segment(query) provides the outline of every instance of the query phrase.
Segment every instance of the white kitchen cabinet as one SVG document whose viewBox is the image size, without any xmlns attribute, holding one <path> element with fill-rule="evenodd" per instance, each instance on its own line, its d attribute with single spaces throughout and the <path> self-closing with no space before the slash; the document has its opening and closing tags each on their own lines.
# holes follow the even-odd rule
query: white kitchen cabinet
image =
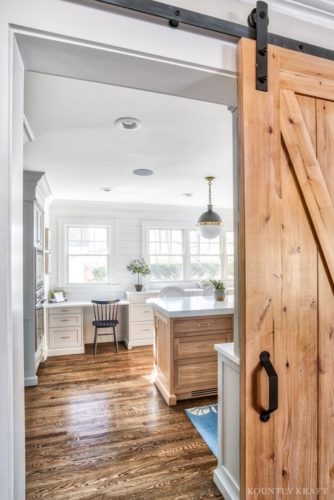
<svg viewBox="0 0 334 500">
<path fill-rule="evenodd" d="M 47 307 L 47 319 L 48 331 L 47 340 L 48 356 L 53 356 L 84 353 L 83 330 L 83 312 L 81 307 L 62 307 L 57 304 L 51 305 L 50 303 Z"/>
<path fill-rule="evenodd" d="M 126 298 L 129 302 L 129 311 L 127 328 L 124 328 L 123 339 L 128 349 L 138 346 L 153 345 L 154 331 L 154 322 L 152 306 L 146 303 L 147 299 L 159 297 L 159 290 L 150 290 L 141 292 L 129 291 L 125 293 Z M 186 295 L 190 296 L 203 295 L 203 289 L 199 288 L 195 288 L 193 289 L 185 289 Z"/>
<path fill-rule="evenodd" d="M 43 211 L 37 201 L 35 201 L 34 204 L 34 247 L 38 249 L 43 250 L 44 223 L 43 220 Z"/>
<path fill-rule="evenodd" d="M 239 401 L 240 393 L 239 387 L 240 373 L 240 361 L 239 357 L 235 352 L 233 343 L 217 344 L 215 348 L 218 353 L 218 465 L 214 472 L 214 481 L 225 500 L 240 500 L 240 456 L 239 452 L 240 446 L 240 419 L 239 415 L 240 411 L 240 405 Z"/>
<path fill-rule="evenodd" d="M 152 306 L 146 304 L 146 300 L 157 296 L 159 292 L 126 292 L 126 298 L 129 302 L 128 328 L 125 329 L 123 339 L 128 349 L 138 346 L 151 345 L 153 344 L 153 337 L 154 327 Z"/>
</svg>

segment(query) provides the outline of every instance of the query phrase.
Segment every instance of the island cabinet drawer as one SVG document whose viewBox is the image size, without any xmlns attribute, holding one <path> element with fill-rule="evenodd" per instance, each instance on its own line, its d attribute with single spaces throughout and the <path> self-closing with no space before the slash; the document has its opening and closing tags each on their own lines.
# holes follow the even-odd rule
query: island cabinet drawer
<svg viewBox="0 0 334 500">
<path fill-rule="evenodd" d="M 52 349 L 71 347 L 76 347 L 81 345 L 81 327 L 65 328 L 50 328 L 49 333 L 49 347 Z"/>
<path fill-rule="evenodd" d="M 52 315 L 72 314 L 81 314 L 81 308 L 79 307 L 58 307 L 56 308 L 49 308 L 48 311 L 49 316 Z"/>
<path fill-rule="evenodd" d="M 60 314 L 58 315 L 53 315 L 49 316 L 49 328 L 65 327 L 80 326 L 81 324 L 81 314 Z"/>
<path fill-rule="evenodd" d="M 153 311 L 152 306 L 145 304 L 131 304 L 130 307 L 130 321 L 138 322 L 143 321 L 153 321 Z"/>
<path fill-rule="evenodd" d="M 224 316 L 216 318 L 218 317 L 195 318 L 177 319 L 173 321 L 173 328 L 175 336 L 188 332 L 194 332 L 192 333 L 201 332 L 220 331 L 227 330 L 232 332 L 233 318 L 232 316 Z"/>
<path fill-rule="evenodd" d="M 147 321 L 149 322 L 132 322 L 130 326 L 130 334 L 134 339 L 139 340 L 149 339 L 153 339 L 153 334 L 154 330 L 153 326 L 153 322 Z"/>
<path fill-rule="evenodd" d="M 199 337 L 194 336 L 190 337 L 189 336 L 181 337 L 174 339 L 174 359 L 181 359 L 192 358 L 205 357 L 215 355 L 214 345 L 220 343 L 233 342 L 232 333 L 226 332 L 226 334 L 221 333 L 212 335 L 209 334 L 204 336 L 203 334 Z"/>
<path fill-rule="evenodd" d="M 181 360 L 175 361 L 175 393 L 179 393 L 183 391 L 197 390 L 210 387 L 214 388 L 217 387 L 217 355 L 215 354 L 214 356 L 192 359 Z"/>
</svg>

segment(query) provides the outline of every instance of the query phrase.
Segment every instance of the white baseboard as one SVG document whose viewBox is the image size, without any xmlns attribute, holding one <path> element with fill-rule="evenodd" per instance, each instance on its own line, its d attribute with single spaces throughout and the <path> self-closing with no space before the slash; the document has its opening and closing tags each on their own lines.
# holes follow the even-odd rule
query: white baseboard
<svg viewBox="0 0 334 500">
<path fill-rule="evenodd" d="M 126 348 L 129 350 L 131 349 L 129 342 L 128 343 L 127 339 L 123 338 L 122 340 Z"/>
<path fill-rule="evenodd" d="M 80 347 L 68 348 L 48 349 L 48 357 L 57 356 L 67 355 L 76 354 L 83 354 L 85 351 L 84 345 Z"/>
<path fill-rule="evenodd" d="M 240 489 L 229 473 L 224 467 L 225 466 L 221 466 L 214 470 L 214 481 L 217 487 L 222 494 L 225 500 L 240 500 Z"/>
<path fill-rule="evenodd" d="M 125 345 L 129 350 L 133 348 L 134 347 L 146 346 L 153 345 L 153 340 L 149 339 L 148 339 L 129 341 L 128 340 L 123 338 L 123 341 Z"/>
<path fill-rule="evenodd" d="M 25 387 L 36 386 L 38 383 L 38 378 L 36 374 L 35 376 L 27 377 L 25 377 L 24 382 Z"/>
</svg>

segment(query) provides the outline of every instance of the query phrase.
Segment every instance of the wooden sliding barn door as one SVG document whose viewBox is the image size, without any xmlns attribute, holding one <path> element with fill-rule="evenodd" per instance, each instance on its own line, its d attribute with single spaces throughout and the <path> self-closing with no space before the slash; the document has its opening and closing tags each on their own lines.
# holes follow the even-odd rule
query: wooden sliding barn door
<svg viewBox="0 0 334 500">
<path fill-rule="evenodd" d="M 240 169 L 240 224 L 242 237 L 240 242 L 241 316 L 241 498 L 275 499 L 296 498 L 334 499 L 334 200 L 334 62 L 272 46 L 268 50 L 268 92 L 256 91 L 255 41 L 241 39 L 238 49 L 238 74 Z M 258 416 L 269 407 L 269 377 L 259 358 L 262 352 L 269 352 L 271 365 L 278 375 L 278 408 L 265 423 Z M 275 379 L 270 389 L 275 392 Z M 275 407 L 275 394 L 270 395 Z"/>
</svg>

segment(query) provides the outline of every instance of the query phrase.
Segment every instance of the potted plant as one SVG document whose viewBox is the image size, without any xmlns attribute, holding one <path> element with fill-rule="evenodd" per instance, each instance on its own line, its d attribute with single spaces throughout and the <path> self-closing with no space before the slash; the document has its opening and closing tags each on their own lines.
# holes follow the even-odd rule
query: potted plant
<svg viewBox="0 0 334 500">
<path fill-rule="evenodd" d="M 214 279 L 210 280 L 211 285 L 213 286 L 215 290 L 214 292 L 215 300 L 220 301 L 224 301 L 225 299 L 226 294 L 225 291 L 225 285 L 223 281 L 221 280 L 212 280 Z"/>
<path fill-rule="evenodd" d="M 146 263 L 144 259 L 135 259 L 127 266 L 127 270 L 131 273 L 133 274 L 137 274 L 138 278 L 138 282 L 135 286 L 135 287 L 138 292 L 142 290 L 143 286 L 140 282 L 140 276 L 145 277 L 149 275 L 151 273 L 149 265 Z"/>
<path fill-rule="evenodd" d="M 62 293 L 65 301 L 67 300 L 66 296 L 66 292 L 64 288 L 56 287 L 54 288 L 49 290 L 48 294 L 48 298 L 49 302 L 56 302 L 55 293 Z"/>
</svg>

